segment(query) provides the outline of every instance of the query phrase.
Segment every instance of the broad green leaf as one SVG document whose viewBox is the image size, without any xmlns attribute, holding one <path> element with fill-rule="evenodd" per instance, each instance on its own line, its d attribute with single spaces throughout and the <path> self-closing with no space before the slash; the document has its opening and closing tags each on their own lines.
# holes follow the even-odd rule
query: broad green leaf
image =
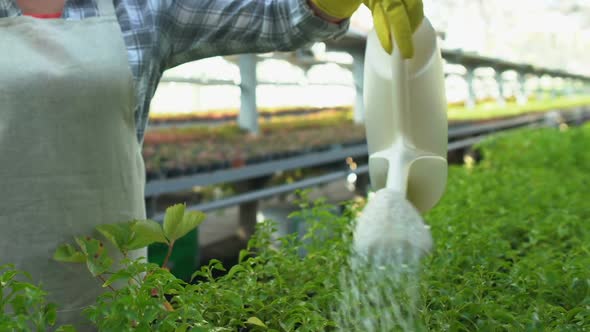
<svg viewBox="0 0 590 332">
<path fill-rule="evenodd" d="M 169 241 L 172 242 L 182 237 L 200 225 L 205 220 L 205 213 L 193 211 L 185 212 L 185 205 L 176 205 L 167 209 L 164 222 L 164 232 Z"/>
<path fill-rule="evenodd" d="M 243 249 L 241 251 L 240 249 L 238 261 L 240 263 L 242 263 L 250 257 L 251 252 L 249 250 Z"/>
<path fill-rule="evenodd" d="M 8 271 L 0 275 L 0 282 L 3 284 L 1 284 L 4 288 L 4 284 L 6 284 L 12 281 L 18 273 L 17 271 L 11 270 L 13 271 Z"/>
<path fill-rule="evenodd" d="M 159 242 L 168 244 L 168 241 L 165 236 L 161 225 L 153 220 L 142 220 L 136 222 L 132 227 L 133 233 L 133 237 L 131 241 L 128 245 L 128 249 L 137 249 L 145 247 L 153 243 Z"/>
<path fill-rule="evenodd" d="M 237 292 L 229 291 L 225 291 L 224 293 L 224 297 L 228 302 L 232 304 L 236 307 L 242 308 L 243 306 L 243 302 L 241 297 Z"/>
<path fill-rule="evenodd" d="M 177 234 L 177 230 L 183 219 L 184 213 L 186 208 L 185 204 L 176 204 L 166 209 L 166 211 L 163 226 L 164 231 L 165 235 L 170 242 L 175 241 L 178 237 L 174 236 Z"/>
<path fill-rule="evenodd" d="M 571 298 L 572 302 L 573 305 L 577 305 L 583 301 L 588 295 L 589 294 L 589 290 L 588 281 L 585 279 L 578 279 L 576 278 L 573 283 L 572 286 L 571 292 L 572 294 Z"/>
<path fill-rule="evenodd" d="M 255 317 L 250 317 L 246 322 L 246 324 L 256 325 L 257 326 L 266 328 L 267 327 L 259 318 Z"/>
<path fill-rule="evenodd" d="M 29 309 L 29 305 L 28 304 L 29 300 L 27 296 L 21 294 L 17 294 L 12 300 L 10 303 L 12 308 L 16 314 L 27 315 Z"/>
<path fill-rule="evenodd" d="M 180 325 L 181 326 L 176 327 L 175 332 L 186 332 L 190 326 L 188 323 L 184 323 Z"/>
<path fill-rule="evenodd" d="M 89 270 L 93 276 L 97 276 L 107 271 L 110 266 L 112 265 L 113 261 L 106 253 L 106 250 L 103 243 L 95 239 L 88 237 L 84 238 L 76 238 L 76 241 L 85 255 L 86 257 L 86 263 Z"/>
<path fill-rule="evenodd" d="M 197 211 L 189 211 L 185 212 L 184 216 L 177 232 L 177 239 L 183 237 L 191 231 L 195 229 L 205 220 L 206 216 L 204 213 Z"/>
<path fill-rule="evenodd" d="M 60 327 L 55 331 L 58 332 L 76 332 L 76 329 L 71 325 L 65 325 Z"/>
<path fill-rule="evenodd" d="M 207 278 L 209 275 L 209 268 L 207 267 L 202 267 L 202 268 L 194 272 L 191 276 L 190 280 L 191 282 L 197 277 L 202 277 Z"/>
<path fill-rule="evenodd" d="M 209 267 L 211 271 L 216 270 L 222 271 L 226 271 L 226 269 L 224 267 L 222 262 L 217 259 L 211 259 L 209 262 L 208 267 Z"/>
<path fill-rule="evenodd" d="M 35 291 L 39 288 L 38 287 L 34 285 L 27 282 L 13 281 L 10 283 L 12 289 L 14 293 L 21 291 L 29 292 L 30 291 Z"/>
<path fill-rule="evenodd" d="M 129 272 L 125 270 L 122 270 L 117 272 L 112 275 L 103 283 L 102 287 L 107 287 L 119 280 L 128 280 L 134 277 L 134 275 Z"/>
<path fill-rule="evenodd" d="M 191 329 L 191 332 L 212 332 L 217 331 L 217 329 L 212 331 L 210 328 L 199 327 L 195 327 Z"/>
<path fill-rule="evenodd" d="M 15 268 L 14 264 L 2 264 L 4 265 L 0 265 L 0 272 L 1 272 L 5 270 L 13 270 Z"/>
<path fill-rule="evenodd" d="M 577 314 L 582 313 L 586 310 L 584 308 L 580 307 L 576 307 L 569 311 L 568 310 L 567 317 L 566 315 L 568 321 L 573 320 Z"/>
<path fill-rule="evenodd" d="M 234 275 L 238 274 L 238 273 L 246 271 L 246 268 L 242 265 L 234 265 L 229 271 L 227 274 L 227 278 L 231 278 L 235 276 Z"/>
<path fill-rule="evenodd" d="M 54 325 L 56 321 L 57 317 L 57 305 L 53 303 L 51 303 L 46 306 L 44 310 L 45 312 L 45 318 L 46 322 L 50 325 Z"/>
<path fill-rule="evenodd" d="M 123 223 L 105 224 L 96 227 L 97 230 L 120 250 L 125 251 L 127 250 L 127 246 L 131 239 L 132 235 L 132 227 L 135 222 L 121 222 Z"/>
<path fill-rule="evenodd" d="M 97 276 L 102 274 L 108 270 L 113 263 L 113 262 L 112 258 L 105 256 L 100 258 L 94 259 L 90 259 L 87 261 L 87 265 L 90 271 L 93 275 L 93 276 Z"/>
<path fill-rule="evenodd" d="M 84 263 L 86 260 L 85 254 L 75 249 L 71 244 L 65 244 L 58 247 L 54 254 L 53 259 L 57 261 L 63 262 L 74 263 Z"/>
</svg>

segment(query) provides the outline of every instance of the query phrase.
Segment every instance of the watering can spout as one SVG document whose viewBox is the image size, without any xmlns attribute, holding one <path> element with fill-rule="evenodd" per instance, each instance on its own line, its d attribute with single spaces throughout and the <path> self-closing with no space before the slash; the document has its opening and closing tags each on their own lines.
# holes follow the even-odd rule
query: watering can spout
<svg viewBox="0 0 590 332">
<path fill-rule="evenodd" d="M 414 206 L 419 212 L 423 213 L 434 207 L 442 195 L 446 184 L 447 168 L 447 159 L 433 153 L 421 150 L 410 144 L 401 136 L 390 148 L 376 152 L 369 157 L 369 163 L 372 170 L 371 177 L 372 183 L 375 188 L 387 188 L 403 194 Z"/>
</svg>

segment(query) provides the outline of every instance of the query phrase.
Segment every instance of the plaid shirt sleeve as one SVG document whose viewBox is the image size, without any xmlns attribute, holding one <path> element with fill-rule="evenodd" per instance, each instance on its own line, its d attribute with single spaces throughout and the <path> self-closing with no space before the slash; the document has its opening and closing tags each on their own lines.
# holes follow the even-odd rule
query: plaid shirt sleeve
<svg viewBox="0 0 590 332">
<path fill-rule="evenodd" d="M 316 16 L 305 0 L 169 0 L 162 2 L 157 25 L 161 33 L 160 44 L 161 52 L 164 56 L 163 63 L 169 68 L 191 61 L 213 56 L 247 53 L 261 53 L 273 51 L 287 51 L 296 49 L 309 43 L 339 37 L 347 31 L 349 24 L 349 19 L 339 24 L 334 24 Z"/>
</svg>

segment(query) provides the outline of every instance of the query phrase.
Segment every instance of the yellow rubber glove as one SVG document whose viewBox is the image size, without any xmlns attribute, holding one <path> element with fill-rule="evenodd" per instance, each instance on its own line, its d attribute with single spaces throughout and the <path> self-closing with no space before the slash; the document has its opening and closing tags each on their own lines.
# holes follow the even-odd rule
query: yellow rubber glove
<svg viewBox="0 0 590 332">
<path fill-rule="evenodd" d="M 409 58 L 413 57 L 414 51 L 412 40 L 412 35 L 421 23 L 424 17 L 422 0 L 310 0 L 313 4 L 328 15 L 333 17 L 342 19 L 350 17 L 358 8 L 362 2 L 371 10 L 373 16 L 375 29 L 381 43 L 385 50 L 391 54 L 393 50 L 392 32 L 403 58 Z"/>
<path fill-rule="evenodd" d="M 334 18 L 339 19 L 345 19 L 350 17 L 358 8 L 362 4 L 362 0 L 310 0 L 316 7 L 326 14 Z"/>
<path fill-rule="evenodd" d="M 393 50 L 393 43 L 391 39 L 392 32 L 401 54 L 403 58 L 412 58 L 414 54 L 414 49 L 412 39 L 412 35 L 420 25 L 424 17 L 422 0 L 364 0 L 364 4 L 371 10 L 373 17 L 375 30 L 384 49 L 391 54 Z"/>
</svg>

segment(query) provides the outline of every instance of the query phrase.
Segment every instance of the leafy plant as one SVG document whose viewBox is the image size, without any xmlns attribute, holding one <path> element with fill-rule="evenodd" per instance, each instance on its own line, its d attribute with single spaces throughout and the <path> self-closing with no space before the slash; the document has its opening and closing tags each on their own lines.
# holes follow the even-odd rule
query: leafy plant
<svg viewBox="0 0 590 332">
<path fill-rule="evenodd" d="M 590 273 L 587 268 L 590 264 L 590 233 L 586 225 L 590 212 L 587 201 L 590 194 L 588 183 L 590 127 L 562 132 L 553 129 L 521 130 L 514 133 L 499 135 L 478 145 L 484 156 L 481 163 L 472 168 L 452 168 L 449 176 L 451 180 L 441 204 L 428 215 L 437 248 L 426 264 L 422 295 L 427 305 L 422 318 L 432 330 L 585 331 L 590 329 Z"/>
<path fill-rule="evenodd" d="M 103 287 L 107 287 L 111 290 L 99 298 L 96 305 L 84 310 L 91 321 L 102 330 L 113 330 L 120 331 L 152 328 L 159 331 L 171 326 L 181 326 L 174 323 L 176 319 L 173 313 L 175 309 L 165 296 L 182 293 L 185 283 L 171 274 L 166 267 L 176 241 L 198 226 L 205 218 L 204 213 L 187 211 L 185 204 L 178 204 L 167 209 L 163 225 L 151 220 L 138 220 L 97 226 L 97 230 L 121 252 L 125 258 L 122 263 L 123 268 L 112 272 L 113 261 L 102 241 L 87 236 L 76 238 L 77 249 L 71 244 L 63 244 L 55 252 L 54 259 L 68 263 L 86 263 L 91 274 L 101 280 Z M 165 243 L 169 248 L 162 266 L 147 262 L 143 259 L 132 260 L 127 258 L 129 251 L 145 247 L 153 243 Z M 115 283 L 122 283 L 124 287 L 114 287 Z"/>
<path fill-rule="evenodd" d="M 14 269 L 14 265 L 0 265 L 0 331 L 48 331 L 51 327 L 55 325 L 57 316 L 56 312 L 57 306 L 53 303 L 47 303 L 46 298 L 46 293 L 39 287 L 30 283 L 31 277 L 25 272 Z M 55 331 L 60 332 L 74 331 L 72 326 L 61 326 Z"/>
<path fill-rule="evenodd" d="M 317 218 L 317 223 L 310 233 L 322 233 L 326 236 L 309 236 L 299 239 L 294 235 L 279 239 L 278 247 L 272 237 L 277 227 L 270 221 L 259 225 L 258 231 L 245 250 L 240 253 L 240 263 L 229 270 L 224 276 L 216 278 L 213 274 L 215 270 L 226 270 L 219 261 L 214 260 L 193 274 L 194 284 L 188 284 L 176 278 L 167 270 L 150 263 L 126 260 L 124 269 L 111 273 L 104 283 L 105 288 L 120 280 L 128 282 L 125 287 L 113 289 L 99 298 L 97 304 L 86 310 L 86 315 L 102 330 L 130 330 L 179 331 L 188 330 L 197 331 L 274 330 L 285 330 L 318 331 L 335 325 L 329 318 L 329 312 L 338 292 L 334 287 L 338 282 L 337 276 L 323 273 L 326 269 L 334 270 L 344 262 L 326 260 L 327 253 L 347 250 L 347 242 L 341 240 L 341 234 L 351 235 L 348 229 L 351 211 L 336 218 L 331 206 L 318 201 L 300 213 L 295 213 L 294 217 L 309 219 Z M 170 243 L 198 225 L 196 215 L 188 216 L 180 204 L 167 210 L 164 226 L 159 228 L 150 223 L 149 232 L 137 231 L 139 222 L 118 224 L 99 228 L 101 232 L 121 249 L 132 249 L 124 244 L 133 241 L 134 236 L 121 236 L 130 233 L 121 230 L 131 225 L 131 229 L 135 229 L 135 239 L 149 239 L 163 242 L 162 233 Z M 301 257 L 301 249 L 307 252 L 307 258 Z M 73 256 L 79 256 L 81 252 L 71 252 Z M 104 270 L 93 270 L 95 275 Z"/>
<path fill-rule="evenodd" d="M 416 308 L 412 315 L 417 325 L 435 331 L 590 331 L 590 231 L 585 223 L 590 217 L 590 181 L 587 176 L 590 166 L 590 126 L 562 131 L 551 129 L 526 129 L 494 137 L 478 144 L 484 159 L 474 166 L 451 166 L 447 190 L 440 204 L 425 216 L 430 225 L 436 245 L 433 253 L 424 261 L 421 278 L 416 281 L 418 300 L 413 306 L 404 306 L 408 299 L 401 297 L 401 308 Z M 335 314 L 342 303 L 343 285 L 339 277 L 348 264 L 351 229 L 362 202 L 348 202 L 340 206 L 333 206 L 322 201 L 308 202 L 304 193 L 299 203 L 302 209 L 290 217 L 308 226 L 306 233 L 275 237 L 276 225 L 271 221 L 260 223 L 246 250 L 241 251 L 238 264 L 227 268 L 215 259 L 195 273 L 192 281 L 187 283 L 175 277 L 164 267 L 141 260 L 125 259 L 117 270 L 109 260 L 107 250 L 98 239 L 79 237 L 75 244 L 60 246 L 55 257 L 67 262 L 86 263 L 91 273 L 104 280 L 103 286 L 112 288 L 97 299 L 96 304 L 84 312 L 101 331 L 332 331 L 342 329 Z M 124 253 L 152 242 L 165 243 L 171 249 L 178 238 L 198 225 L 205 216 L 187 211 L 183 204 L 169 208 L 163 225 L 148 221 L 134 221 L 98 227 L 102 235 Z M 382 317 L 391 309 L 373 304 L 364 308 L 367 317 Z M 30 324 L 38 320 L 34 313 L 46 312 L 43 306 L 36 305 L 24 319 Z M 384 319 L 378 331 L 398 331 L 394 321 L 389 328 Z M 216 271 L 226 271 L 221 277 L 214 276 Z"/>
</svg>

